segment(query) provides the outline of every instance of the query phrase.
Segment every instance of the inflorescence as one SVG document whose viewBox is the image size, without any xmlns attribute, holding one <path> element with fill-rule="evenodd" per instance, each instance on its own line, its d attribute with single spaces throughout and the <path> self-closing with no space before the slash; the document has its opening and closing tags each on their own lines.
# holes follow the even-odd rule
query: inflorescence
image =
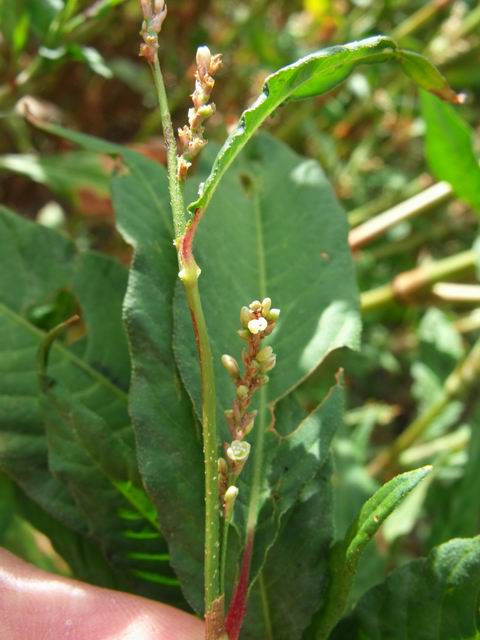
<svg viewBox="0 0 480 640">
<path fill-rule="evenodd" d="M 215 113 L 216 106 L 213 102 L 209 104 L 210 97 L 215 83 L 214 76 L 222 65 L 221 54 L 212 55 L 207 46 L 202 46 L 197 49 L 196 57 L 195 90 L 191 95 L 193 106 L 188 112 L 188 125 L 178 129 L 178 135 L 181 146 L 183 152 L 178 157 L 178 178 L 184 180 L 191 165 L 191 160 L 198 155 L 201 150 L 207 143 L 203 136 L 204 132 L 204 122 Z"/>
<path fill-rule="evenodd" d="M 280 310 L 271 307 L 271 298 L 265 298 L 262 302 L 255 300 L 247 307 L 242 307 L 240 315 L 241 329 L 237 332 L 241 338 L 246 341 L 246 347 L 242 352 L 242 360 L 244 371 L 242 375 L 237 361 L 231 355 L 222 355 L 222 363 L 236 385 L 236 395 L 231 408 L 224 412 L 233 441 L 229 444 L 225 443 L 225 458 L 220 458 L 218 463 L 220 497 L 223 503 L 224 515 L 227 521 L 231 519 L 233 504 L 238 493 L 238 488 L 232 484 L 241 472 L 248 458 L 250 451 L 250 444 L 243 439 L 252 431 L 257 414 L 256 410 L 248 411 L 255 392 L 269 381 L 267 373 L 272 370 L 276 363 L 276 356 L 270 346 L 262 347 L 261 343 L 264 338 L 271 334 L 280 315 Z"/>
</svg>

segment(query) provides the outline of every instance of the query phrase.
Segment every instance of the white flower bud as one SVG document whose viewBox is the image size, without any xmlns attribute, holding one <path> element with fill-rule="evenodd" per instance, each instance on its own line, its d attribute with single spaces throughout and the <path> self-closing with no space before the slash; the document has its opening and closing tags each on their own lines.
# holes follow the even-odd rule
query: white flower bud
<svg viewBox="0 0 480 640">
<path fill-rule="evenodd" d="M 251 318 L 251 313 L 248 307 L 244 306 L 241 308 L 240 317 L 240 321 L 241 325 L 246 329 Z"/>
<path fill-rule="evenodd" d="M 231 519 L 233 514 L 233 510 L 236 499 L 239 493 L 239 489 L 235 486 L 231 485 L 226 491 L 224 497 L 224 518 L 228 523 Z"/>
<path fill-rule="evenodd" d="M 264 374 L 265 373 L 269 371 L 275 367 L 276 361 L 276 355 L 272 354 L 268 359 L 264 360 L 261 364 L 261 370 Z"/>
<path fill-rule="evenodd" d="M 238 440 L 234 440 L 228 448 L 227 447 L 226 453 L 227 457 L 234 463 L 240 463 L 244 464 L 248 458 L 250 451 L 251 447 L 249 443 L 245 441 Z"/>
<path fill-rule="evenodd" d="M 274 308 L 272 309 L 270 309 L 266 317 L 267 317 L 267 319 L 274 322 L 277 321 L 280 315 L 280 309 Z"/>
<path fill-rule="evenodd" d="M 228 373 L 233 379 L 237 379 L 240 377 L 240 373 L 239 366 L 236 360 L 231 356 L 227 354 L 221 355 L 221 360 L 222 364 Z"/>
<path fill-rule="evenodd" d="M 204 77 L 208 72 L 210 67 L 211 59 L 211 52 L 207 46 L 198 47 L 196 55 L 196 61 L 198 72 L 200 78 Z"/>
<path fill-rule="evenodd" d="M 270 298 L 267 297 L 263 299 L 261 304 L 262 308 L 262 314 L 265 318 L 270 310 L 272 302 Z"/>
<path fill-rule="evenodd" d="M 261 318 L 250 320 L 248 323 L 248 329 L 250 333 L 255 335 L 263 331 L 267 328 L 268 324 L 266 319 L 262 317 L 259 317 Z"/>
</svg>

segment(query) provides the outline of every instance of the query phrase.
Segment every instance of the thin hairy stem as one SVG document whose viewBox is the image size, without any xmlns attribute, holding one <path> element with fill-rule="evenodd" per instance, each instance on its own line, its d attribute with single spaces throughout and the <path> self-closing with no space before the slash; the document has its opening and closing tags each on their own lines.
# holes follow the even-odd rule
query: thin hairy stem
<svg viewBox="0 0 480 640">
<path fill-rule="evenodd" d="M 181 185 L 177 169 L 177 148 L 163 79 L 157 54 L 152 64 L 167 152 L 168 179 L 175 234 L 175 241 L 178 251 L 180 272 L 192 320 L 199 358 L 201 377 L 202 399 L 202 422 L 205 471 L 205 588 L 204 596 L 207 625 L 206 637 L 210 640 L 222 637 L 222 632 L 217 630 L 223 625 L 219 619 L 223 614 L 223 603 L 220 603 L 220 581 L 219 560 L 220 544 L 219 509 L 217 469 L 218 443 L 216 425 L 216 394 L 212 352 L 198 286 L 199 269 L 194 259 L 191 248 L 194 225 L 187 226 L 187 221 Z"/>
<path fill-rule="evenodd" d="M 177 177 L 177 146 L 170 114 L 164 82 L 159 61 L 156 54 L 152 66 L 153 74 L 159 106 L 167 154 L 167 159 L 169 188 L 174 225 L 175 237 L 178 238 L 184 234 L 187 222 L 186 213 L 181 184 Z"/>
</svg>

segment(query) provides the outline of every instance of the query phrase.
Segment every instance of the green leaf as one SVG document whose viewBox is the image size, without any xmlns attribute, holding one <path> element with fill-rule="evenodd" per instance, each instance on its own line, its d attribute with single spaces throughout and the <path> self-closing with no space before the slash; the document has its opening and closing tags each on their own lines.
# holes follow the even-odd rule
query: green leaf
<svg viewBox="0 0 480 640">
<path fill-rule="evenodd" d="M 366 546 L 383 522 L 431 470 L 431 466 L 426 466 L 419 469 L 400 474 L 382 486 L 363 506 L 357 519 L 347 534 L 343 544 L 345 548 L 345 563 L 349 570 L 354 572 L 360 556 Z"/>
<path fill-rule="evenodd" d="M 125 478 L 123 461 L 126 457 L 122 441 L 109 432 L 108 427 L 100 417 L 88 409 L 57 382 L 41 372 L 42 406 L 47 435 L 49 467 L 54 475 L 66 485 L 89 525 L 89 534 L 99 543 L 104 555 L 126 579 L 126 588 L 140 595 L 147 595 L 171 604 L 180 604 L 178 582 L 170 569 L 166 545 L 160 535 L 155 510 L 142 491 L 136 469 L 130 469 L 132 478 Z"/>
<path fill-rule="evenodd" d="M 199 266 L 208 265 L 199 282 L 214 357 L 219 425 L 225 439 L 229 438 L 222 412 L 232 404 L 234 388 L 221 363 L 221 355 L 228 352 L 238 358 L 244 343 L 236 336 L 240 307 L 254 299 L 268 295 L 281 310 L 280 319 L 270 341 L 277 356 L 277 363 L 259 407 L 260 415 L 250 439 L 255 438 L 256 429 L 262 429 L 261 416 L 281 398 L 307 377 L 332 350 L 347 345 L 353 348 L 357 346 L 360 329 L 356 286 L 351 257 L 347 243 L 347 227 L 344 215 L 317 163 L 297 156 L 281 143 L 266 135 L 254 139 L 226 176 L 215 195 L 209 213 L 199 226 L 195 250 Z M 282 484 L 282 498 L 272 511 L 272 503 L 261 517 L 252 566 L 254 576 L 263 562 L 266 550 L 272 543 L 282 515 L 290 508 L 303 488 L 314 476 L 319 466 L 318 449 L 324 456 L 328 452 L 327 433 L 332 434 L 338 422 L 338 412 L 322 436 L 321 448 L 318 437 L 324 419 L 320 412 L 311 415 L 297 432 L 284 440 L 276 453 L 284 465 L 293 448 L 296 452 L 291 473 L 292 493 L 286 483 Z M 175 310 L 175 353 L 183 381 L 195 404 L 197 415 L 201 414 L 198 365 L 192 328 L 181 287 L 177 286 Z M 250 475 L 256 453 L 254 445 L 251 459 L 242 475 L 247 484 L 241 488 L 242 500 L 248 498 Z M 266 459 L 275 452 L 279 439 L 268 433 L 264 448 Z M 270 492 L 274 493 L 281 478 L 272 473 Z M 237 525 L 243 537 L 244 520 L 237 520 Z M 270 467 L 264 463 L 265 482 Z M 293 429 L 298 422 L 291 422 L 288 429 Z M 265 417 L 264 428 L 269 425 Z"/>
<path fill-rule="evenodd" d="M 320 95 L 326 93 L 345 79 L 359 64 L 383 62 L 389 60 L 400 62 L 406 73 L 421 86 L 430 90 L 453 102 L 459 101 L 456 94 L 451 90 L 442 75 L 422 56 L 401 50 L 392 39 L 382 36 L 377 36 L 345 45 L 328 48 L 309 55 L 275 72 L 266 79 L 262 93 L 252 106 L 242 114 L 238 127 L 228 138 L 219 153 L 208 177 L 202 187 L 199 196 L 189 207 L 192 212 L 199 208 L 205 209 L 224 174 L 235 158 L 262 123 L 281 105 L 288 100 L 298 100 Z"/>
<path fill-rule="evenodd" d="M 47 37 L 48 32 L 52 22 L 58 14 L 64 7 L 64 0 L 24 0 L 34 32 L 42 40 Z"/>
<path fill-rule="evenodd" d="M 473 147 L 473 133 L 467 124 L 452 107 L 443 103 L 433 96 L 422 92 L 422 113 L 427 125 L 426 134 L 426 153 L 428 162 L 433 173 L 437 179 L 449 182 L 457 195 L 480 213 L 480 170 L 479 161 Z"/>
<path fill-rule="evenodd" d="M 480 591 L 480 537 L 468 539 L 454 539 L 434 549 L 427 558 L 414 561 L 396 570 L 381 584 L 375 587 L 362 598 L 350 616 L 338 626 L 332 636 L 332 640 L 402 640 L 409 637 L 419 640 L 475 640 L 480 637 L 480 622 L 478 610 Z"/>
<path fill-rule="evenodd" d="M 53 134 L 67 139 L 90 151 L 122 156 L 125 164 L 125 171 L 113 180 L 112 188 L 118 228 L 127 242 L 135 248 L 124 305 L 124 318 L 129 339 L 133 371 L 130 394 L 130 410 L 135 430 L 139 470 L 146 488 L 156 507 L 161 530 L 169 545 L 170 561 L 180 579 L 186 598 L 198 613 L 203 609 L 203 567 L 204 487 L 201 432 L 194 417 L 192 407 L 179 376 L 173 354 L 173 326 L 171 310 L 178 269 L 176 253 L 173 246 L 173 233 L 166 173 L 162 166 L 138 154 L 118 145 L 56 126 L 36 121 L 35 125 Z"/>
<path fill-rule="evenodd" d="M 107 195 L 109 190 L 109 178 L 100 156 L 96 153 L 80 151 L 48 156 L 38 156 L 31 154 L 11 154 L 0 156 L 0 170 L 12 171 L 24 175 L 41 184 L 45 184 L 55 191 L 64 192 L 87 188 L 93 188 L 102 195 Z"/>
<path fill-rule="evenodd" d="M 304 487 L 291 510 L 286 514 L 277 537 L 268 555 L 259 580 L 255 584 L 250 594 L 247 614 L 241 636 L 242 640 L 256 640 L 260 638 L 273 638 L 277 640 L 296 640 L 300 638 L 312 615 L 322 601 L 328 584 L 328 551 L 333 537 L 332 512 L 331 466 L 328 460 L 308 484 Z"/>
<path fill-rule="evenodd" d="M 102 77 L 109 79 L 113 77 L 113 73 L 107 64 L 105 60 L 98 50 L 92 47 L 82 46 L 75 44 L 69 44 L 66 53 L 69 58 L 85 63 L 93 72 Z"/>
<path fill-rule="evenodd" d="M 20 490 L 16 486 L 15 497 L 16 505 L 19 515 L 33 527 L 49 538 L 55 550 L 67 564 L 73 576 L 77 578 L 98 586 L 121 589 L 123 586 L 121 577 L 105 559 L 96 543 L 92 540 L 66 527 L 58 520 L 53 518 Z"/>
<path fill-rule="evenodd" d="M 317 640 L 326 640 L 343 613 L 354 576 L 361 556 L 365 548 L 386 518 L 398 507 L 409 494 L 430 471 L 431 467 L 427 466 L 422 468 L 404 473 L 397 476 L 381 487 L 363 506 L 358 517 L 346 535 L 344 540 L 336 544 L 332 550 L 331 561 L 331 581 L 325 607 L 317 614 L 309 631 L 308 637 Z"/>
<path fill-rule="evenodd" d="M 0 400 L 0 467 L 35 501 L 49 513 L 80 533 L 87 533 L 87 522 L 65 486 L 51 474 L 48 464 L 46 438 L 37 400 L 36 352 L 45 334 L 35 323 L 39 316 L 39 309 L 54 305 L 60 291 L 70 291 L 78 298 L 88 331 L 88 338 L 79 340 L 71 347 L 58 343 L 53 346 L 51 361 L 51 374 L 61 380 L 93 415 L 97 415 L 108 427 L 107 433 L 101 434 L 104 442 L 110 435 L 121 444 L 122 455 L 113 460 L 120 477 L 126 481 L 135 476 L 136 468 L 132 429 L 129 421 L 126 390 L 129 378 L 129 362 L 126 340 L 121 323 L 121 307 L 125 285 L 125 269 L 107 257 L 91 253 L 78 255 L 72 241 L 3 209 L 0 213 L 0 241 L 2 245 L 0 276 L 0 338 L 2 381 Z"/>
<path fill-rule="evenodd" d="M 195 420 L 191 404 L 178 375 L 172 348 L 173 319 L 172 314 L 173 294 L 178 271 L 177 257 L 174 248 L 166 173 L 163 167 L 141 156 L 130 154 L 124 156 L 129 172 L 113 180 L 113 197 L 119 229 L 127 241 L 135 250 L 124 307 L 125 321 L 129 337 L 133 368 L 130 409 L 136 433 L 139 469 L 146 487 L 157 509 L 162 532 L 168 541 L 172 565 L 180 579 L 186 596 L 193 607 L 200 612 L 203 606 L 203 552 L 204 496 L 203 461 L 201 435 Z"/>
<path fill-rule="evenodd" d="M 480 404 L 477 399 L 476 405 L 471 412 L 462 428 L 470 431 L 470 438 L 466 451 L 467 459 L 461 469 L 462 473 L 461 477 L 449 477 L 446 473 L 444 478 L 439 477 L 431 488 L 428 497 L 429 511 L 432 515 L 431 531 L 428 542 L 433 545 L 441 543 L 455 536 L 466 537 L 475 535 L 478 531 L 478 524 L 480 520 L 480 507 L 478 499 L 480 492 L 480 475 L 477 471 L 480 467 L 480 430 L 478 426 L 480 422 Z"/>
<path fill-rule="evenodd" d="M 278 532 L 282 529 L 284 538 L 294 534 L 289 530 L 296 525 L 290 513 L 307 487 L 319 474 L 328 459 L 332 440 L 342 421 L 344 407 L 343 390 L 340 385 L 334 385 L 326 396 L 310 413 L 300 408 L 298 402 L 292 394 L 281 400 L 275 409 L 275 422 L 266 433 L 264 469 L 266 487 L 259 504 L 259 514 L 250 577 L 252 583 L 256 579 L 270 550 L 275 543 Z M 238 508 L 235 521 L 242 533 L 245 529 L 246 511 L 242 521 L 239 516 L 242 512 Z M 322 517 L 324 522 L 330 522 L 332 515 L 330 511 L 324 511 Z M 241 482 L 240 491 L 248 495 L 248 482 L 243 490 Z M 288 522 L 282 527 L 281 523 L 284 518 L 288 518 Z"/>
<path fill-rule="evenodd" d="M 463 98 L 455 94 L 449 86 L 445 78 L 433 64 L 425 57 L 415 52 L 406 50 L 402 50 L 400 56 L 400 62 L 405 73 L 419 86 L 442 99 L 449 102 L 458 103 L 462 102 Z"/>
<path fill-rule="evenodd" d="M 230 353 L 239 359 L 243 343 L 237 336 L 240 306 L 268 295 L 281 311 L 280 319 L 270 341 L 277 356 L 277 367 L 271 372 L 266 401 L 271 404 L 293 389 L 316 368 L 329 352 L 344 345 L 354 348 L 358 347 L 360 328 L 357 292 L 351 256 L 348 248 L 346 219 L 319 165 L 314 161 L 300 157 L 283 144 L 266 134 L 253 140 L 223 181 L 197 233 L 195 254 L 200 267 L 209 264 L 199 282 L 213 353 L 216 375 L 219 425 L 224 423 L 223 411 L 231 406 L 235 390 L 220 361 L 222 353 Z M 175 310 L 175 351 L 182 377 L 200 415 L 200 391 L 194 337 L 182 290 L 178 285 Z M 205 172 L 204 164 L 199 171 Z"/>
<path fill-rule="evenodd" d="M 15 3 L 10 0 L 0 0 L 0 31 L 4 40 L 10 44 L 15 54 L 18 55 L 24 48 L 27 39 L 30 19 L 28 13 L 25 9 L 25 0 L 17 0 Z"/>
</svg>

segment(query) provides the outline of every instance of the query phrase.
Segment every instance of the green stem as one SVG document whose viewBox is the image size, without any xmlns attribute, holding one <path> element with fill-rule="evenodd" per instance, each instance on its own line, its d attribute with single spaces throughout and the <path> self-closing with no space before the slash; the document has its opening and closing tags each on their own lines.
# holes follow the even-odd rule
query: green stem
<svg viewBox="0 0 480 640">
<path fill-rule="evenodd" d="M 204 315 L 199 293 L 198 278 L 184 281 L 186 296 L 192 318 L 199 356 L 201 376 L 202 400 L 202 417 L 203 443 L 205 467 L 205 504 L 206 508 L 205 517 L 205 611 L 209 612 L 214 602 L 220 595 L 219 550 L 220 527 L 219 522 L 218 473 L 218 456 L 216 420 L 216 397 L 213 359 Z"/>
<path fill-rule="evenodd" d="M 168 177 L 170 197 L 174 223 L 175 237 L 178 238 L 182 236 L 185 231 L 187 222 L 184 202 L 181 184 L 177 176 L 177 146 L 174 132 L 169 109 L 168 101 L 158 56 L 155 56 L 152 68 L 159 106 L 167 154 Z"/>
<path fill-rule="evenodd" d="M 397 301 L 407 301 L 416 294 L 435 283 L 474 269 L 477 261 L 474 250 L 468 250 L 442 260 L 429 262 L 415 269 L 399 274 L 392 282 L 362 294 L 361 299 L 361 307 L 363 312 L 370 311 Z"/>
<path fill-rule="evenodd" d="M 191 237 L 188 251 L 184 251 L 184 242 L 187 229 L 187 221 L 181 185 L 177 173 L 177 148 L 165 88 L 158 57 L 156 55 L 152 66 L 158 98 L 167 154 L 169 188 L 181 277 L 191 315 L 199 358 L 202 396 L 202 422 L 205 475 L 205 554 L 204 558 L 205 590 L 205 609 L 207 621 L 211 612 L 217 607 L 220 593 L 219 552 L 220 543 L 219 509 L 217 469 L 218 447 L 216 424 L 216 396 L 213 360 L 209 337 L 198 287 L 198 279 L 200 271 L 191 252 Z M 207 623 L 207 638 L 213 638 L 217 635 L 209 632 Z"/>
<path fill-rule="evenodd" d="M 350 231 L 349 236 L 349 245 L 352 250 L 357 250 L 381 236 L 395 225 L 424 213 L 432 211 L 435 207 L 449 198 L 452 194 L 452 189 L 448 183 L 444 182 L 440 182 L 431 186 L 419 193 L 372 218 Z"/>
<path fill-rule="evenodd" d="M 225 520 L 223 522 L 222 549 L 221 550 L 220 576 L 220 593 L 225 593 L 225 584 L 226 562 L 227 558 L 228 538 L 230 523 Z"/>
</svg>

